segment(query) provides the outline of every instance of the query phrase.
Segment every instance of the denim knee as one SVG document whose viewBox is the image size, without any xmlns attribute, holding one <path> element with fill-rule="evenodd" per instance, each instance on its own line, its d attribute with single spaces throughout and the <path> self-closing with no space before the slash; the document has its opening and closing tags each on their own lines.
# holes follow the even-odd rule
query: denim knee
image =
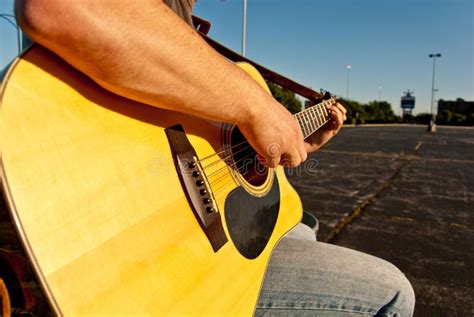
<svg viewBox="0 0 474 317">
<path fill-rule="evenodd" d="M 398 317 L 413 316 L 415 303 L 415 294 L 412 286 L 410 282 L 404 274 L 394 265 L 390 263 L 390 266 L 392 266 L 393 276 L 393 284 L 395 295 L 391 302 L 383 307 L 376 316 L 394 316 Z"/>
<path fill-rule="evenodd" d="M 400 293 L 399 293 L 403 303 L 404 303 L 403 308 L 403 312 L 402 316 L 412 316 L 414 311 L 415 301 L 415 295 L 414 290 L 410 282 L 403 273 L 399 272 L 401 273 L 400 282 Z"/>
</svg>

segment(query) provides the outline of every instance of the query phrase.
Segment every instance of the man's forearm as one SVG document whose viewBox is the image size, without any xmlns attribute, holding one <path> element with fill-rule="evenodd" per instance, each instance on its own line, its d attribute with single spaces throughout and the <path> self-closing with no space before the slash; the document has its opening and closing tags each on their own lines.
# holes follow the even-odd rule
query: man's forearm
<svg viewBox="0 0 474 317">
<path fill-rule="evenodd" d="M 105 88 L 119 95 L 155 106 L 192 114 L 202 117 L 237 124 L 251 121 L 252 117 L 264 111 L 264 105 L 275 106 L 270 97 L 245 73 L 219 55 L 203 41 L 197 33 L 185 23 L 161 1 L 144 0 L 126 1 L 103 1 L 23 0 L 16 3 L 17 16 L 22 27 L 32 39 L 52 50 Z"/>
<path fill-rule="evenodd" d="M 246 139 L 259 154 L 264 157 L 268 165 L 274 167 L 284 158 L 289 166 L 296 166 L 307 158 L 306 150 L 315 150 L 317 145 L 305 145 L 299 124 L 291 114 L 247 74 L 215 52 L 194 30 L 185 23 L 160 0 L 79 0 L 17 0 L 16 5 L 17 18 L 24 31 L 35 41 L 50 49 L 105 88 L 119 95 L 154 106 L 186 113 L 209 119 L 237 124 Z M 333 106 L 332 112 L 338 119 L 336 124 L 324 132 L 325 142 L 337 132 L 342 124 L 344 108 Z"/>
</svg>

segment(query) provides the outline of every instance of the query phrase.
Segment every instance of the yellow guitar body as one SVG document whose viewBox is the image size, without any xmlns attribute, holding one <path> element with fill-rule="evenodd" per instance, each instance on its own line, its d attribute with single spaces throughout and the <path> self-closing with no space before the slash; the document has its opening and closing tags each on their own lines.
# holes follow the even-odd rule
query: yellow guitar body
<svg viewBox="0 0 474 317">
<path fill-rule="evenodd" d="M 301 220 L 302 208 L 298 195 L 287 181 L 281 167 L 274 170 L 274 175 L 258 186 L 243 186 L 221 155 L 212 155 L 222 150 L 222 136 L 226 125 L 137 103 L 109 93 L 42 47 L 34 46 L 12 65 L 3 82 L 0 110 L 0 130 L 1 168 L 3 188 L 17 229 L 53 310 L 58 314 L 69 316 L 117 315 L 184 316 L 249 316 L 253 314 L 266 267 L 272 251 L 279 239 Z M 210 174 L 208 180 L 214 196 L 228 241 L 215 252 L 190 205 L 176 171 L 173 155 L 164 129 L 181 124 L 198 157 L 228 168 L 219 170 L 219 187 Z M 270 238 L 262 252 L 253 259 L 243 256 L 236 247 L 225 218 L 227 195 L 239 186 L 255 197 L 263 196 L 277 179 L 280 198 L 278 216 Z M 248 63 L 238 65 L 267 90 L 263 78 Z"/>
</svg>

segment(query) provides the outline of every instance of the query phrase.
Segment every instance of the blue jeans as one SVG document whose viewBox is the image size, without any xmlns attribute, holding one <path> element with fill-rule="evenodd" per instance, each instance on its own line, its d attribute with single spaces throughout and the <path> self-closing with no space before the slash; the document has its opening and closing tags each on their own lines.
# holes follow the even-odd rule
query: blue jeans
<svg viewBox="0 0 474 317">
<path fill-rule="evenodd" d="M 384 316 L 413 316 L 415 298 L 412 286 L 401 271 L 389 262 L 364 253 L 333 245 L 316 241 L 314 233 L 309 227 L 301 224 L 281 240 L 273 253 L 265 276 L 256 310 L 254 316 L 359 316 L 363 315 Z"/>
</svg>

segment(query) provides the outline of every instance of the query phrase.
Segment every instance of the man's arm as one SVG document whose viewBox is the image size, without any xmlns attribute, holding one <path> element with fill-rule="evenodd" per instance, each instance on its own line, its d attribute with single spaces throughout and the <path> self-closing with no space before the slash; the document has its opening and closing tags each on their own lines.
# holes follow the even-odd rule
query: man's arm
<svg viewBox="0 0 474 317">
<path fill-rule="evenodd" d="M 271 166 L 277 166 L 282 155 L 289 160 L 292 166 L 297 165 L 307 157 L 301 132 L 297 123 L 288 111 L 268 94 L 243 71 L 219 55 L 203 41 L 197 33 L 185 23 L 160 0 L 105 0 L 101 1 L 91 0 L 72 1 L 54 0 L 22 0 L 16 2 L 16 14 L 22 28 L 33 40 L 50 49 L 105 88 L 122 96 L 154 106 L 191 114 L 204 118 L 236 124 L 259 154 L 265 157 Z M 277 155 L 266 150 L 273 144 L 277 144 L 281 150 Z"/>
</svg>

